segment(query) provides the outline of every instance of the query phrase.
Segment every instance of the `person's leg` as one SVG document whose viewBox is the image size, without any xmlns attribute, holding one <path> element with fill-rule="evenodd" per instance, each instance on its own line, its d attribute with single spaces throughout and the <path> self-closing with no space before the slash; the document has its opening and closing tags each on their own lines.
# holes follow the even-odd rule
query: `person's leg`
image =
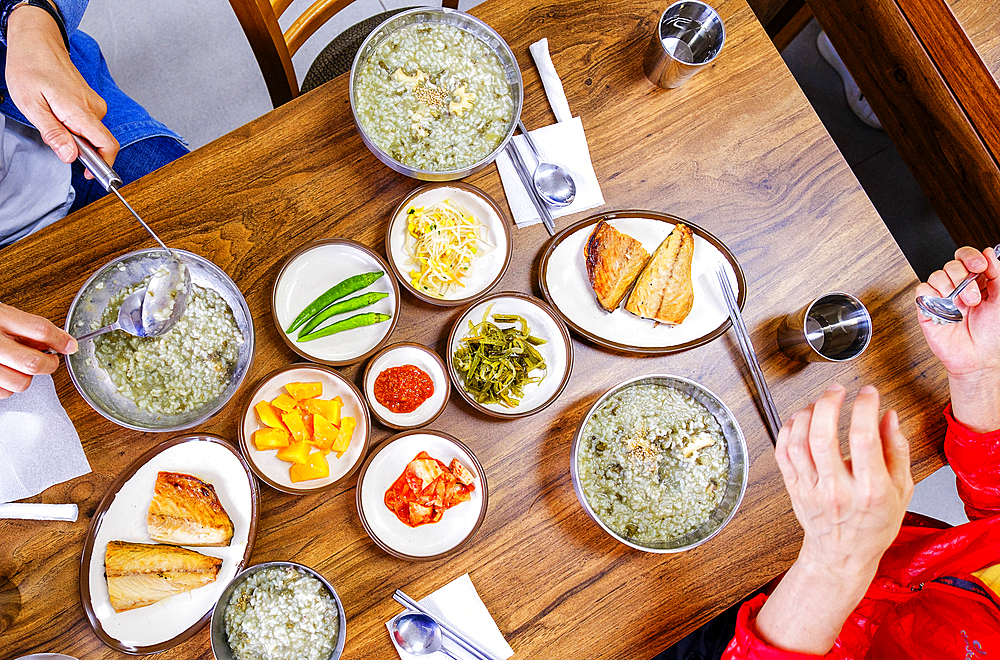
<svg viewBox="0 0 1000 660">
<path fill-rule="evenodd" d="M 179 142 L 173 138 L 158 136 L 138 141 L 120 150 L 113 167 L 126 185 L 188 153 L 187 149 Z M 69 213 L 71 213 L 106 195 L 107 191 L 93 179 L 85 179 L 84 168 L 78 160 L 72 164 L 72 185 L 77 194 Z"/>
<path fill-rule="evenodd" d="M 742 601 L 738 602 L 718 616 L 694 631 L 671 647 L 654 657 L 653 660 L 719 660 L 729 643 L 734 638 L 737 615 L 742 604 L 764 591 L 760 588 Z"/>
</svg>

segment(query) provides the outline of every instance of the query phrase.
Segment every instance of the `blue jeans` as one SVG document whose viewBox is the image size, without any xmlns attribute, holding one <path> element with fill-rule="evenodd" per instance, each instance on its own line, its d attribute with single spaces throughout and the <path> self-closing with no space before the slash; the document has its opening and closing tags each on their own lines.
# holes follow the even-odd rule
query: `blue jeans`
<svg viewBox="0 0 1000 660">
<path fill-rule="evenodd" d="M 113 166 L 115 171 L 126 185 L 190 152 L 181 143 L 170 137 L 157 136 L 140 140 L 120 150 Z M 77 194 L 69 212 L 74 212 L 109 193 L 93 179 L 85 179 L 84 168 L 78 159 L 72 163 L 72 174 L 71 183 Z"/>
</svg>

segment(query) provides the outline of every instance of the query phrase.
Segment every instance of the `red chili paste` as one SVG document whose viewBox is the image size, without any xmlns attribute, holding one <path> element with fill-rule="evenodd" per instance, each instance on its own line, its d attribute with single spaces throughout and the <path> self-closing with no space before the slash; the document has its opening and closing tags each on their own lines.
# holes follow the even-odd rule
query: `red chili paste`
<svg viewBox="0 0 1000 660">
<path fill-rule="evenodd" d="M 434 385 L 430 375 L 414 365 L 405 365 L 396 367 L 391 367 L 379 373 L 374 383 L 374 394 L 377 401 L 386 408 L 395 413 L 411 413 L 434 394 Z"/>
</svg>

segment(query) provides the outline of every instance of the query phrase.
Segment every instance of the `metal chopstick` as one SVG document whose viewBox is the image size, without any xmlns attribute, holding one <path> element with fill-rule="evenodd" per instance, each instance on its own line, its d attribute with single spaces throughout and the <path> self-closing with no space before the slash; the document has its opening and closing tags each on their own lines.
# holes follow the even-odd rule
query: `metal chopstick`
<svg viewBox="0 0 1000 660">
<path fill-rule="evenodd" d="M 463 633 L 437 617 L 403 592 L 397 588 L 393 596 L 397 602 L 407 608 L 429 616 L 438 623 L 444 634 L 481 660 L 501 660 Z"/>
<path fill-rule="evenodd" d="M 781 424 L 781 419 L 772 398 L 739 308 L 737 300 L 724 267 L 720 265 L 715 269 L 734 326 L 741 351 L 749 369 L 759 396 L 760 409 L 771 436 L 772 443 L 776 443 Z"/>
<path fill-rule="evenodd" d="M 555 235 L 554 221 L 544 202 L 539 198 L 525 164 L 512 140 L 507 145 L 506 149 L 514 167 L 528 195 L 540 217 L 546 229 L 550 235 Z"/>
</svg>

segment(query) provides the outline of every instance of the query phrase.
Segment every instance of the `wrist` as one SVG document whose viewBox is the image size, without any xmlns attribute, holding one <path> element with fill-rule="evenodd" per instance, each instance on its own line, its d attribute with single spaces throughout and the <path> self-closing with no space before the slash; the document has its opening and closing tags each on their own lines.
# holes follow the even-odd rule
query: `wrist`
<svg viewBox="0 0 1000 660">
<path fill-rule="evenodd" d="M 952 415 L 955 420 L 971 431 L 978 433 L 986 433 L 1000 428 L 1000 371 L 991 370 L 985 373 L 977 372 L 957 375 L 949 373 L 949 386 L 952 408 Z"/>
<path fill-rule="evenodd" d="M 69 41 L 64 22 L 58 10 L 57 6 L 48 0 L 19 0 L 15 2 L 4 2 L 0 14 L 0 32 L 6 41 L 12 35 L 20 35 L 26 33 L 30 33 L 36 37 L 40 35 L 61 43 L 68 53 L 69 49 Z"/>
</svg>

